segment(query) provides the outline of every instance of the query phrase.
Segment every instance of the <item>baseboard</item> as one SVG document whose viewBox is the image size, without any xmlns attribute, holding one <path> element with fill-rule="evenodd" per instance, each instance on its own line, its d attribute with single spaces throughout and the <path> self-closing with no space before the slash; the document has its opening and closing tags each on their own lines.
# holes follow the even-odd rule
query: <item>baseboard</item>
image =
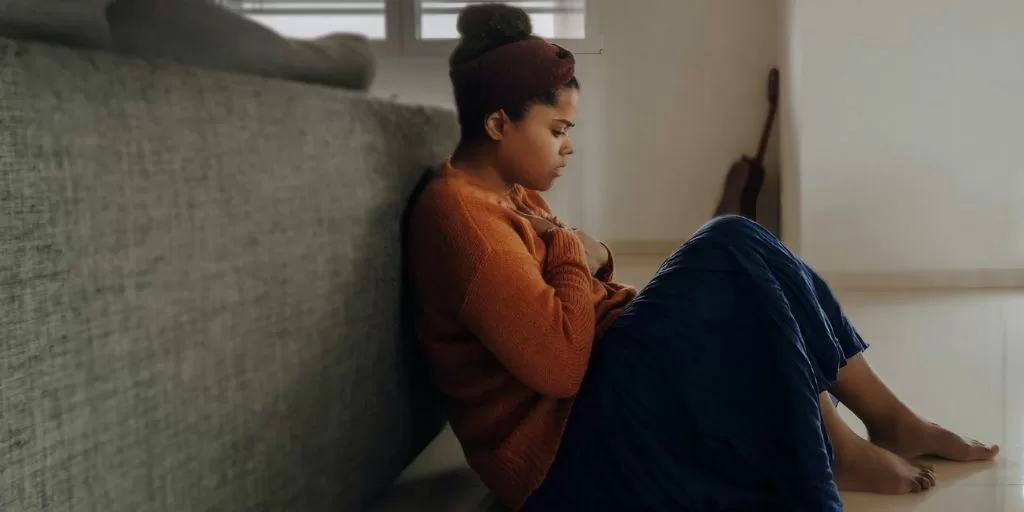
<svg viewBox="0 0 1024 512">
<path fill-rule="evenodd" d="M 654 240 L 650 241 L 638 240 L 619 240 L 606 242 L 614 252 L 616 256 L 637 257 L 658 257 L 667 258 L 681 243 L 675 242 Z"/>
<path fill-rule="evenodd" d="M 822 275 L 832 287 L 841 290 L 863 291 L 908 290 L 1005 289 L 1024 289 L 1024 268 L 1020 269 L 961 269 L 939 270 L 916 270 L 873 272 L 855 272 L 822 270 Z M 668 257 L 678 246 L 677 242 L 661 241 L 624 240 L 608 242 L 618 258 L 629 258 L 645 261 Z"/>
</svg>

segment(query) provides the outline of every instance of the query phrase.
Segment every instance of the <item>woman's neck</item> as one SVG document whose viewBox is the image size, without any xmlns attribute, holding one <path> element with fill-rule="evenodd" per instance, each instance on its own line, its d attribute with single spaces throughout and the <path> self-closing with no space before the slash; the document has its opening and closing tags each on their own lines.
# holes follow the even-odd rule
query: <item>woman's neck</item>
<svg viewBox="0 0 1024 512">
<path fill-rule="evenodd" d="M 470 147 L 461 141 L 451 157 L 451 164 L 456 169 L 472 176 L 480 185 L 499 193 L 505 193 L 511 188 L 512 184 L 505 182 L 490 158 L 480 149 Z"/>
</svg>

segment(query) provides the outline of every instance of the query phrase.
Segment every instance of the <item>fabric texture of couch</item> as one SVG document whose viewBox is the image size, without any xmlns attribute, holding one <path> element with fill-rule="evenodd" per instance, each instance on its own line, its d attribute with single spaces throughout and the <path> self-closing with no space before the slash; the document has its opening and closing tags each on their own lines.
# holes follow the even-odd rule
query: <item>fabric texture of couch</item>
<svg viewBox="0 0 1024 512">
<path fill-rule="evenodd" d="M 368 509 L 443 425 L 437 398 L 403 320 L 399 220 L 409 194 L 424 168 L 441 161 L 457 140 L 457 124 L 452 112 L 392 103 L 353 93 L 40 44 L 0 39 L 0 510 L 64 512 L 211 511 L 358 511 Z M 414 496 L 432 496 L 431 508 L 388 497 L 405 510 L 463 510 L 444 505 L 445 497 L 412 484 Z"/>
</svg>

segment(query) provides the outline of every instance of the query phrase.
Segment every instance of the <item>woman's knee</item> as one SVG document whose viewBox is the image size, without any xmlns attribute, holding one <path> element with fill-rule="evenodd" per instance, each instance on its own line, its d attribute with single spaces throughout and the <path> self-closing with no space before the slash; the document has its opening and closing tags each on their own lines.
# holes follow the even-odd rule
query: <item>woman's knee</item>
<svg viewBox="0 0 1024 512">
<path fill-rule="evenodd" d="M 758 223 L 744 217 L 733 215 L 727 215 L 714 218 L 699 229 L 694 238 L 707 238 L 719 241 L 754 241 L 773 244 L 779 243 L 777 238 Z"/>
<path fill-rule="evenodd" d="M 696 234 L 678 250 L 676 257 L 688 252 L 713 256 L 725 254 L 731 255 L 744 254 L 761 259 L 777 262 L 781 261 L 792 262 L 795 266 L 798 259 L 778 238 L 762 226 L 746 218 L 738 216 L 722 216 L 711 220 L 698 230 Z"/>
<path fill-rule="evenodd" d="M 676 250 L 659 272 L 660 275 L 677 268 L 693 269 L 722 270 L 735 269 L 737 265 L 754 265 L 763 266 L 765 261 L 794 261 L 795 257 L 778 239 L 763 227 L 746 218 L 737 216 L 722 216 L 711 220 L 703 226 L 686 242 Z M 759 265 L 754 261 L 763 261 Z"/>
</svg>

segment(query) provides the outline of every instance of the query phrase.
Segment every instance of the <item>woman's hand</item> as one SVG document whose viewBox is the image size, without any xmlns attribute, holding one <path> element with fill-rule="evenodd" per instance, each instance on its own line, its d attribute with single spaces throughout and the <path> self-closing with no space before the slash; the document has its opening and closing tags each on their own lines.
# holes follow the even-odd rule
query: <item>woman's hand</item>
<svg viewBox="0 0 1024 512">
<path fill-rule="evenodd" d="M 608 261 L 610 256 L 606 247 L 602 243 L 598 242 L 581 230 L 572 229 L 572 231 L 582 244 L 586 254 L 587 262 L 591 275 L 596 275 L 600 270 L 604 268 Z M 538 235 L 543 235 L 553 229 L 561 228 L 569 229 L 555 218 L 547 218 L 529 214 L 519 211 L 519 215 L 530 222 L 532 226 Z"/>
<path fill-rule="evenodd" d="M 521 212 L 517 212 L 520 216 L 529 221 L 538 235 L 543 235 L 553 229 L 560 227 L 552 221 L 542 217 Z"/>
<path fill-rule="evenodd" d="M 587 254 L 588 264 L 592 275 L 597 275 L 600 270 L 604 268 L 607 264 L 610 256 L 606 247 L 602 244 L 591 237 L 581 230 L 573 230 L 578 239 L 580 240 Z"/>
</svg>

